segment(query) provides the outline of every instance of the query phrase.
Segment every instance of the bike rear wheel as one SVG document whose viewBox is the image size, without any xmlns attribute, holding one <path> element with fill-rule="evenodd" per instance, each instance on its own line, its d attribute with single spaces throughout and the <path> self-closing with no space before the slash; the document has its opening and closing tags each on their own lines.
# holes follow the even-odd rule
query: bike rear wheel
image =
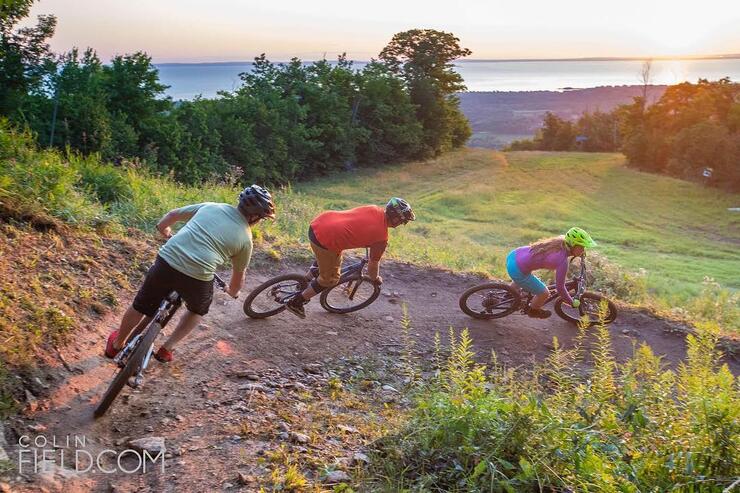
<svg viewBox="0 0 740 493">
<path fill-rule="evenodd" d="M 303 291 L 308 285 L 308 281 L 304 275 L 296 274 L 287 274 L 272 278 L 256 287 L 246 298 L 244 302 L 243 309 L 245 314 L 250 317 L 260 319 L 269 317 L 277 314 L 284 310 L 286 306 L 280 301 L 295 293 Z"/>
<path fill-rule="evenodd" d="M 597 293 L 589 292 L 584 292 L 580 298 L 581 305 L 576 309 L 566 304 L 560 297 L 555 303 L 554 308 L 556 313 L 563 319 L 572 323 L 578 324 L 584 315 L 588 317 L 588 326 L 596 326 L 599 322 L 600 305 L 603 299 L 606 301 L 606 312 L 604 318 L 604 322 L 608 324 L 614 321 L 617 316 L 617 310 L 616 305 L 605 297 Z"/>
<path fill-rule="evenodd" d="M 153 343 L 162 328 L 159 323 L 153 321 L 145 328 L 143 337 L 142 337 L 123 368 L 117 373 L 94 412 L 96 418 L 105 414 L 128 381 L 131 376 L 138 371 Z"/>
<path fill-rule="evenodd" d="M 359 279 L 356 278 L 348 279 L 330 288 L 326 289 L 321 293 L 320 300 L 321 306 L 327 311 L 340 314 L 353 312 L 364 308 L 368 306 L 376 300 L 380 294 L 380 286 L 368 278 L 364 276 Z"/>
<path fill-rule="evenodd" d="M 519 308 L 521 299 L 520 293 L 509 285 L 505 283 L 486 283 L 469 289 L 462 294 L 459 300 L 459 305 L 463 312 L 472 317 L 480 319 L 491 319 L 504 317 L 514 312 Z"/>
</svg>

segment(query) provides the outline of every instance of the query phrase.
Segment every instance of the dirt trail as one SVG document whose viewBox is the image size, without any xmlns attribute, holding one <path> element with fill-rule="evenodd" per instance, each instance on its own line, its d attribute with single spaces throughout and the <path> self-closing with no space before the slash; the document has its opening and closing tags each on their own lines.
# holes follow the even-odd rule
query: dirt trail
<svg viewBox="0 0 740 493">
<path fill-rule="evenodd" d="M 58 379 L 48 398 L 40 399 L 24 416 L 7 425 L 17 434 L 56 436 L 62 442 L 66 436 L 87 438 L 84 448 L 94 454 L 106 449 L 124 450 L 129 438 L 160 436 L 165 438 L 169 454 L 162 473 L 158 466 L 145 474 L 99 473 L 74 474 L 61 469 L 43 476 L 30 475 L 34 464 L 26 464 L 25 478 L 13 485 L 14 491 L 140 491 L 252 491 L 258 488 L 247 480 L 237 481 L 236 470 L 264 475 L 264 452 L 275 446 L 274 436 L 257 439 L 238 437 L 240 427 L 246 418 L 256 427 L 274 427 L 280 413 L 274 407 L 278 401 L 302 410 L 299 400 L 303 394 L 319 395 L 328 378 L 325 366 L 331 361 L 377 355 L 392 362 L 400 351 L 402 302 L 407 304 L 419 352 L 431 351 L 436 330 L 446 333 L 448 327 L 469 328 L 477 353 L 485 360 L 493 349 L 508 365 L 530 365 L 533 357 L 539 361 L 547 355 L 553 335 L 566 347 L 570 346 L 577 329 L 556 316 L 542 321 L 515 315 L 496 321 L 471 320 L 458 309 L 457 296 L 480 279 L 441 270 L 425 269 L 402 263 L 387 262 L 384 266 L 384 291 L 399 292 L 398 298 L 382 295 L 373 305 L 356 314 L 340 315 L 326 313 L 316 300 L 307 306 L 307 319 L 301 320 L 287 312 L 265 320 L 250 320 L 242 313 L 241 300 L 235 302 L 218 292 L 206 321 L 175 352 L 176 361 L 166 366 L 153 361 L 142 391 L 125 390 L 106 416 L 94 421 L 91 411 L 112 377 L 114 368 L 101 354 L 108 327 L 118 322 L 114 315 L 106 323 L 84 333 L 63 353 L 67 368 L 59 364 Z M 672 367 L 685 357 L 685 336 L 670 323 L 639 312 L 623 310 L 610 330 L 617 360 L 630 357 L 635 343 L 647 342 Z M 290 271 L 285 267 L 250 273 L 246 291 L 276 273 Z M 314 439 L 309 443 L 289 435 L 303 454 L 319 454 Z M 727 361 L 734 374 L 740 373 L 738 361 L 733 358 Z M 335 447 L 352 447 L 341 440 L 327 437 Z"/>
</svg>

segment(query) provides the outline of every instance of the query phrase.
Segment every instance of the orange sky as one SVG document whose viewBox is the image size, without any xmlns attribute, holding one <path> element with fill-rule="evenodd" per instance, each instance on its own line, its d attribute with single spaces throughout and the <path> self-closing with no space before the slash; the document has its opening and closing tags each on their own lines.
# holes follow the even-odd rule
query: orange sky
<svg viewBox="0 0 740 493">
<path fill-rule="evenodd" d="M 559 58 L 609 56 L 648 57 L 740 53 L 740 1 L 721 0 L 685 1 L 624 0 L 620 2 L 592 0 L 447 1 L 381 0 L 358 2 L 331 0 L 265 2 L 248 0 L 39 0 L 34 7 L 31 15 L 52 13 L 58 17 L 57 31 L 51 43 L 54 51 L 63 52 L 74 46 L 95 48 L 104 61 L 112 55 L 142 50 L 150 54 L 155 62 L 248 60 L 265 51 L 272 60 L 284 60 L 294 56 L 309 60 L 346 52 L 355 60 L 366 60 L 378 53 L 394 33 L 418 26 L 454 32 L 473 53 L 472 58 Z"/>
</svg>

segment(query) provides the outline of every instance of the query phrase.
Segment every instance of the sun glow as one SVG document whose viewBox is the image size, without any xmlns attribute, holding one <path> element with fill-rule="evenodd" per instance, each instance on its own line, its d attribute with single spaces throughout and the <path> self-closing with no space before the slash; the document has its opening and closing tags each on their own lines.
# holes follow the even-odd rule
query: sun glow
<svg viewBox="0 0 740 493">
<path fill-rule="evenodd" d="M 703 26 L 699 26 L 687 19 L 682 22 L 680 20 L 671 18 L 650 27 L 647 37 L 650 41 L 655 56 L 680 56 L 695 53 L 700 53 L 706 45 L 708 34 Z"/>
</svg>

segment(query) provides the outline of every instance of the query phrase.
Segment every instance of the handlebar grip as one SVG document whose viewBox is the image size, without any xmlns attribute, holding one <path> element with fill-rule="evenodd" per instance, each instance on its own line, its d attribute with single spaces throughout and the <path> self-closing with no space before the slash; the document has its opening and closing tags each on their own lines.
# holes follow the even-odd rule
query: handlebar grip
<svg viewBox="0 0 740 493">
<path fill-rule="evenodd" d="M 226 282 L 216 274 L 214 274 L 214 279 L 215 281 L 219 286 L 220 287 L 225 290 L 226 288 Z"/>
</svg>

